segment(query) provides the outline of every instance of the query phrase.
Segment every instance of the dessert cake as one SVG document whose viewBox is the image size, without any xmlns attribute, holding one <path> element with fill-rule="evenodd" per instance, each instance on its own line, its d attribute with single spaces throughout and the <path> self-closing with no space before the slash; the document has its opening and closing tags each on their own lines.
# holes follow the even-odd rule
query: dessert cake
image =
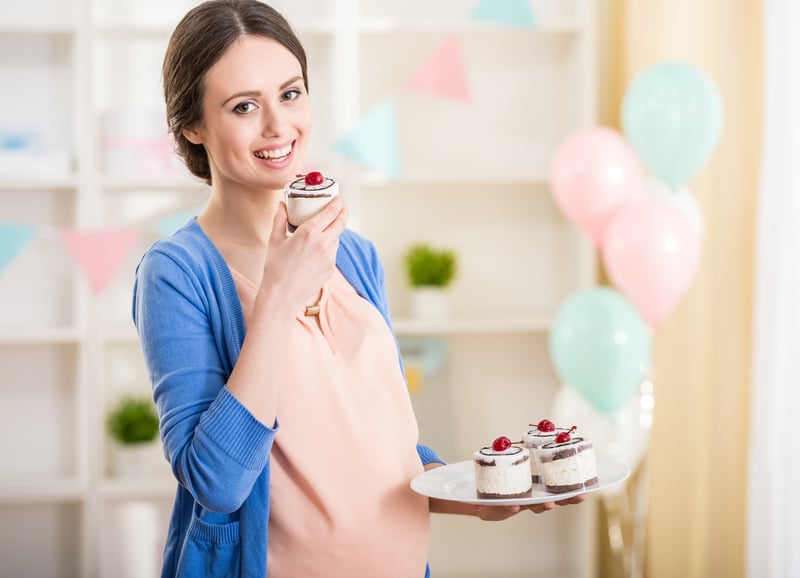
<svg viewBox="0 0 800 578">
<path fill-rule="evenodd" d="M 554 441 L 558 433 L 570 431 L 565 428 L 557 428 L 552 421 L 544 419 L 537 423 L 535 428 L 530 430 L 522 436 L 522 445 L 529 449 L 530 453 L 533 455 L 535 449 L 547 443 Z M 540 483 L 540 478 L 537 464 L 537 460 L 531 458 L 530 463 L 531 475 L 533 483 Z"/>
<path fill-rule="evenodd" d="M 338 184 L 333 179 L 325 177 L 318 171 L 312 171 L 305 175 L 298 175 L 299 178 L 287 184 L 284 189 L 289 223 L 292 227 L 297 227 L 316 214 L 327 205 L 329 201 L 339 193 Z"/>
<path fill-rule="evenodd" d="M 477 496 L 481 498 L 516 498 L 532 496 L 532 487 L 529 463 L 531 459 L 528 448 L 513 444 L 505 435 L 494 440 L 492 446 L 483 447 L 474 453 L 473 458 Z"/>
<path fill-rule="evenodd" d="M 592 441 L 581 437 L 571 437 L 574 427 L 567 431 L 558 433 L 555 440 L 544 444 L 535 449 L 533 458 L 536 462 L 541 481 L 544 485 L 547 492 L 554 493 L 561 493 L 583 489 L 598 484 L 596 460 Z"/>
</svg>

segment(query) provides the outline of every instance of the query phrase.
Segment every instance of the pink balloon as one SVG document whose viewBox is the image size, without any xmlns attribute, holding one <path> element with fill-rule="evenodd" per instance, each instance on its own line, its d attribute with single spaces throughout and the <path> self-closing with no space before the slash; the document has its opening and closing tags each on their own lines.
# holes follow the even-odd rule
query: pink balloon
<svg viewBox="0 0 800 578">
<path fill-rule="evenodd" d="M 691 284 L 699 266 L 702 236 L 689 214 L 677 207 L 669 199 L 649 197 L 629 203 L 617 214 L 607 228 L 603 241 L 602 257 L 610 278 L 619 291 L 626 296 L 652 328 L 656 329 L 669 316 Z"/>
<path fill-rule="evenodd" d="M 559 207 L 565 215 L 588 235 L 597 247 L 601 246 L 604 232 L 615 212 L 629 201 L 639 196 L 644 180 L 642 165 L 634 150 L 620 133 L 610 128 L 598 126 L 578 132 L 567 138 L 557 150 L 551 167 L 550 182 L 552 193 Z"/>
</svg>

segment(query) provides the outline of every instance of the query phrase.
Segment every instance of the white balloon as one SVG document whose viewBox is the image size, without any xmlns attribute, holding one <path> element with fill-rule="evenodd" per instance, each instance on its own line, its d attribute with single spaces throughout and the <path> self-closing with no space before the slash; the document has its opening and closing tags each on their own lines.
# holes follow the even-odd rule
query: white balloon
<svg viewBox="0 0 800 578">
<path fill-rule="evenodd" d="M 593 440 L 596 456 L 613 459 L 635 469 L 648 447 L 652 422 L 652 415 L 654 402 L 652 381 L 644 380 L 628 402 L 611 415 L 598 412 L 579 392 L 569 385 L 562 385 L 555 397 L 552 409 L 552 421 L 559 427 L 577 426 L 576 434 Z"/>
<path fill-rule="evenodd" d="M 642 191 L 644 197 L 651 197 L 666 198 L 676 207 L 688 215 L 693 226 L 702 239 L 705 228 L 702 210 L 693 192 L 685 185 L 680 185 L 675 189 L 671 189 L 667 184 L 652 177 L 650 177 L 645 180 Z"/>
</svg>

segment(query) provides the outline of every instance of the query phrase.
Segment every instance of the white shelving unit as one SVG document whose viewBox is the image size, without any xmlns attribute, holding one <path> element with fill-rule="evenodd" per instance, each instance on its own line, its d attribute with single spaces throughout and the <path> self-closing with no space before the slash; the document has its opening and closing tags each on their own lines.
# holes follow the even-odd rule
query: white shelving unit
<svg viewBox="0 0 800 578">
<path fill-rule="evenodd" d="M 556 308 L 567 295 L 594 282 L 594 255 L 586 239 L 558 213 L 547 190 L 548 161 L 563 136 L 594 122 L 595 50 L 593 0 L 529 0 L 538 25 L 534 28 L 494 25 L 469 17 L 478 0 L 273 2 L 296 26 L 310 57 L 310 89 L 316 117 L 310 160 L 340 180 L 351 210 L 353 226 L 375 241 L 385 264 L 395 330 L 401 338 L 442 340 L 447 346 L 447 362 L 412 395 L 423 439 L 450 461 L 468 459 L 474 449 L 501 434 L 518 436 L 527 423 L 544 418 L 558 386 L 547 355 L 547 331 Z M 0 0 L 0 153 L 5 134 L 34 138 L 39 149 L 67 155 L 71 170 L 54 172 L 49 165 L 28 174 L 0 174 L 0 222 L 36 226 L 37 235 L 0 275 L 0 453 L 0 576 L 125 577 L 138 559 L 140 576 L 153 571 L 150 560 L 158 561 L 175 486 L 164 463 L 151 477 L 121 481 L 110 474 L 112 449 L 103 425 L 108 407 L 124 392 L 148 392 L 149 385 L 130 318 L 132 271 L 143 250 L 161 235 L 159 220 L 201 205 L 206 191 L 165 155 L 166 143 L 157 142 L 161 115 L 160 63 L 170 30 L 193 1 L 117 0 Z M 437 578 L 563 576 L 588 578 L 594 575 L 594 508 L 585 506 L 493 524 L 452 517 L 434 517 L 431 565 Z M 422 240 L 456 249 L 461 271 L 452 292 L 452 317 L 438 322 L 409 319 L 401 259 L 408 244 Z M 365 169 L 331 151 L 332 145 L 384 98 L 394 99 L 403 176 L 395 180 Z M 59 228 L 110 229 L 135 226 L 141 235 L 105 293 L 96 296 L 59 241 Z M 452 102 L 406 90 L 405 81 L 446 38 L 458 37 L 473 102 Z M 496 552 L 524 552 L 498 567 Z M 156 528 L 132 536 L 130 523 Z"/>
</svg>

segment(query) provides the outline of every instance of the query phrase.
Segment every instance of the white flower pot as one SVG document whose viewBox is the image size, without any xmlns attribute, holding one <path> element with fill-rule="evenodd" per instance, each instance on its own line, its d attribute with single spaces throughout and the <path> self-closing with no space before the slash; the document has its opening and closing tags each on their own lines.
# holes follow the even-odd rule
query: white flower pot
<svg viewBox="0 0 800 578">
<path fill-rule="evenodd" d="M 156 504 L 144 500 L 138 501 L 123 501 L 117 511 L 119 527 L 121 573 L 117 578 L 152 578 L 159 576 L 160 560 L 160 539 L 161 534 L 159 513 Z"/>
<path fill-rule="evenodd" d="M 410 304 L 411 316 L 416 319 L 425 320 L 442 320 L 450 317 L 450 295 L 447 288 L 439 287 L 415 287 L 411 289 L 410 298 Z"/>
<path fill-rule="evenodd" d="M 113 472 L 117 477 L 126 478 L 144 477 L 154 475 L 160 455 L 160 444 L 156 442 L 143 442 L 132 444 L 116 444 L 114 448 L 113 459 Z"/>
</svg>

